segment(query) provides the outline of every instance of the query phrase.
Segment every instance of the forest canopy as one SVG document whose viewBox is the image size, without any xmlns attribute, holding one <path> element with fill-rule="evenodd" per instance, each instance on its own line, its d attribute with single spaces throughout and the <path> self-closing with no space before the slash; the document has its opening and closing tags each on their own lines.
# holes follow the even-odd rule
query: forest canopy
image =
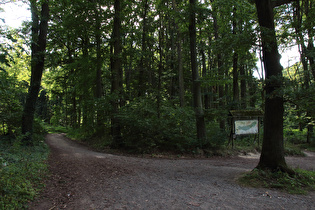
<svg viewBox="0 0 315 210">
<path fill-rule="evenodd" d="M 257 60 L 262 59 L 262 33 L 266 30 L 259 25 L 255 3 L 247 0 L 228 1 L 224 0 L 183 1 L 175 0 L 166 0 L 90 1 L 84 0 L 40 1 L 30 0 L 29 4 L 33 12 L 33 21 L 25 22 L 20 29 L 1 28 L 0 69 L 0 135 L 18 136 L 29 132 L 21 129 L 29 91 L 33 86 L 31 82 L 32 69 L 39 60 L 43 62 L 43 73 L 36 97 L 35 120 L 30 129 L 42 122 L 55 126 L 64 126 L 73 137 L 88 141 L 98 139 L 99 147 L 123 148 L 133 152 L 171 151 L 191 153 L 202 150 L 207 151 L 214 151 L 227 145 L 230 139 L 231 122 L 228 116 L 230 110 L 265 110 L 265 98 L 273 97 L 265 93 L 266 79 L 264 70 L 257 67 Z M 278 91 L 283 96 L 284 106 L 284 129 L 285 141 L 314 143 L 313 128 L 314 124 L 315 72 L 314 28 L 315 6 L 313 0 L 299 0 L 273 8 L 276 40 L 279 47 L 286 48 L 295 45 L 299 47 L 300 61 L 282 70 L 283 78 L 270 78 L 282 84 Z M 40 28 L 47 22 L 47 36 L 45 46 L 33 41 L 45 34 L 45 28 Z M 34 17 L 37 17 L 38 31 L 34 33 Z M 49 8 L 49 14 L 45 12 L 45 2 Z"/>
</svg>

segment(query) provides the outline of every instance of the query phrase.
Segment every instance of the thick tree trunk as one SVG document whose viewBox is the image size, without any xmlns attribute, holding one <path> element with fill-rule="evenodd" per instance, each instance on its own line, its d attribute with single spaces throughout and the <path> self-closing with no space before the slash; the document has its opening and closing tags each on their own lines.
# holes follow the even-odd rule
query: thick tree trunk
<svg viewBox="0 0 315 210">
<path fill-rule="evenodd" d="M 264 135 L 261 156 L 257 168 L 276 170 L 288 170 L 285 160 L 284 155 L 283 132 L 283 114 L 284 110 L 283 101 L 283 97 L 281 92 L 282 82 L 282 67 L 280 63 L 280 56 L 278 52 L 278 48 L 275 33 L 273 10 L 271 0 L 255 0 L 258 16 L 259 24 L 261 28 L 261 33 L 263 53 L 263 59 L 266 76 L 266 84 L 265 89 L 266 93 L 265 104 L 264 127 Z"/>
<path fill-rule="evenodd" d="M 195 111 L 196 121 L 197 133 L 197 137 L 200 142 L 203 142 L 206 138 L 206 132 L 205 125 L 203 108 L 202 106 L 201 87 L 198 69 L 197 59 L 196 46 L 196 25 L 195 21 L 196 0 L 190 0 L 190 22 L 189 27 L 190 41 L 191 63 L 192 74 L 193 86 L 193 98 Z"/>
<path fill-rule="evenodd" d="M 41 13 L 41 17 L 39 18 L 36 4 L 35 0 L 31 1 L 32 25 L 32 40 L 31 51 L 32 49 L 31 58 L 31 78 L 30 85 L 22 117 L 22 134 L 26 135 L 23 139 L 23 143 L 27 145 L 32 145 L 33 124 L 35 109 L 41 83 L 42 75 L 44 69 L 44 65 L 46 46 L 46 42 L 48 27 L 49 12 L 48 1 L 44 1 L 42 4 Z"/>
</svg>

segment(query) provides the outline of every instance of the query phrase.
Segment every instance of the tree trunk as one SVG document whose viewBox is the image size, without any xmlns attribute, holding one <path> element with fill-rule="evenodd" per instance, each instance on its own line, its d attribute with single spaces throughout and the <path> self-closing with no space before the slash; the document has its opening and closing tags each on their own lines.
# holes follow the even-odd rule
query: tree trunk
<svg viewBox="0 0 315 210">
<path fill-rule="evenodd" d="M 201 87 L 198 69 L 197 59 L 196 46 L 196 17 L 195 13 L 196 9 L 196 0 L 190 0 L 190 19 L 189 28 L 190 42 L 191 64 L 192 73 L 193 89 L 193 98 L 195 113 L 196 119 L 197 133 L 197 137 L 201 144 L 206 138 L 206 132 L 205 125 L 203 108 L 202 106 Z"/>
<path fill-rule="evenodd" d="M 185 99 L 184 78 L 183 66 L 182 49 L 182 37 L 181 32 L 178 25 L 175 20 L 175 25 L 177 36 L 177 42 L 178 66 L 178 74 L 179 90 L 179 94 L 180 106 L 183 107 L 185 106 Z M 173 9 L 178 12 L 177 7 L 176 0 L 172 0 Z"/>
<path fill-rule="evenodd" d="M 271 0 L 255 0 L 259 23 L 261 29 L 261 33 L 264 68 L 265 66 L 266 82 L 265 88 L 266 94 L 265 103 L 264 126 L 264 133 L 262 149 L 259 163 L 257 168 L 264 169 L 279 170 L 288 171 L 284 156 L 283 131 L 283 114 L 284 110 L 283 101 L 283 97 L 281 92 L 282 82 L 282 67 L 280 63 L 280 56 L 278 52 L 278 48 L 275 33 L 275 29 L 273 11 Z"/>
<path fill-rule="evenodd" d="M 163 56 L 164 58 L 163 51 L 164 31 L 164 29 L 162 25 L 163 19 L 163 15 L 161 14 L 159 14 L 160 18 L 159 23 L 160 27 L 159 34 L 159 44 L 158 48 L 159 54 L 159 59 L 158 74 L 158 78 L 157 95 L 157 116 L 159 120 L 161 116 L 161 99 L 162 101 L 161 92 L 162 87 L 161 82 L 162 74 L 164 66 L 163 65 Z"/>
<path fill-rule="evenodd" d="M 315 80 L 315 57 L 314 53 L 312 55 L 311 53 L 308 55 L 308 59 L 310 64 L 310 68 L 313 76 L 313 80 Z M 310 34 L 309 36 L 308 51 L 308 52 L 315 52 L 315 48 L 313 42 L 314 42 L 313 40 L 313 36 L 312 38 Z"/>
<path fill-rule="evenodd" d="M 313 31 L 312 27 L 306 26 L 309 38 L 308 42 L 308 46 L 306 47 L 305 41 L 305 37 L 303 33 L 302 18 L 304 15 L 307 18 L 306 23 L 310 23 L 309 16 L 309 7 L 310 5 L 308 0 L 302 2 L 302 7 L 301 9 L 300 1 L 297 1 L 295 5 L 295 16 L 294 14 L 296 24 L 295 25 L 295 29 L 297 36 L 297 40 L 299 45 L 300 51 L 300 59 L 303 67 L 303 71 L 304 79 L 303 88 L 307 90 L 308 89 L 310 88 L 311 78 L 310 72 L 309 68 L 310 68 L 312 73 L 314 70 L 311 68 L 314 67 L 314 57 L 313 57 L 311 52 L 313 44 Z M 310 143 L 310 141 L 312 134 L 313 130 L 313 126 L 312 125 L 308 123 L 307 128 L 307 143 Z M 310 114 L 308 110 L 305 117 L 310 118 Z"/>
<path fill-rule="evenodd" d="M 101 7 L 99 3 L 97 1 L 95 8 L 95 12 L 96 26 L 95 30 L 96 44 L 96 70 L 95 89 L 95 98 L 97 99 L 101 99 L 102 97 L 103 92 L 102 85 L 102 61 L 101 42 L 101 16 L 100 11 L 101 13 Z M 102 126 L 104 113 L 101 111 L 99 102 L 97 102 L 97 111 L 96 109 L 97 114 L 96 118 L 97 124 L 98 129 L 103 130 Z"/>
<path fill-rule="evenodd" d="M 233 76 L 233 107 L 234 109 L 238 109 L 239 107 L 239 92 L 238 75 L 238 54 L 236 51 L 236 49 L 234 49 L 233 58 L 233 72 L 232 70 Z M 233 9 L 233 27 L 232 32 L 235 37 L 237 33 L 236 30 L 237 25 L 236 18 L 236 12 L 237 10 L 235 6 Z"/>
<path fill-rule="evenodd" d="M 233 55 L 233 106 L 234 109 L 238 109 L 239 107 L 239 92 L 238 75 L 238 55 L 235 51 Z"/>
<path fill-rule="evenodd" d="M 113 98 L 119 98 L 120 96 L 122 87 L 121 86 L 121 80 L 122 76 L 121 73 L 121 53 L 122 49 L 121 44 L 121 32 L 120 34 L 121 26 L 121 18 L 120 20 L 121 12 L 121 7 L 120 0 L 115 0 L 114 6 L 115 12 L 114 22 L 113 35 L 112 40 L 113 38 L 113 43 L 112 62 L 111 66 L 112 76 L 112 86 L 111 90 L 112 94 L 117 94 L 118 96 Z M 118 99 L 113 99 L 112 104 L 113 108 L 112 115 L 112 129 L 113 143 L 113 147 L 118 147 L 122 146 L 122 141 L 119 120 L 117 116 L 119 109 L 120 100 Z"/>
<path fill-rule="evenodd" d="M 182 47 L 181 32 L 178 29 L 177 51 L 178 55 L 178 74 L 179 86 L 179 90 L 180 106 L 183 107 L 185 106 L 185 94 L 184 77 L 183 64 L 182 51 Z"/>
<path fill-rule="evenodd" d="M 142 51 L 139 68 L 138 88 L 138 96 L 143 96 L 145 92 L 146 88 L 147 81 L 145 81 L 145 76 L 147 65 L 147 23 L 147 15 L 149 7 L 148 2 L 148 0 L 145 0 L 144 4 L 143 19 L 142 28 L 143 26 L 142 33 L 142 47 L 141 51 Z"/>
<path fill-rule="evenodd" d="M 295 25 L 295 29 L 297 36 L 297 41 L 299 45 L 300 51 L 300 59 L 303 67 L 304 79 L 304 88 L 308 89 L 309 87 L 310 80 L 310 76 L 308 68 L 308 63 L 306 55 L 307 53 L 307 48 L 305 44 L 305 40 L 304 35 L 302 31 L 302 20 L 303 12 L 300 5 L 300 1 L 297 1 L 295 5 L 296 5 L 295 15 L 294 16 L 296 24 Z"/>
<path fill-rule="evenodd" d="M 241 107 L 242 109 L 246 109 L 247 107 L 247 91 L 246 78 L 246 74 L 245 67 L 246 66 L 242 65 L 240 67 L 240 74 L 241 78 L 240 85 L 241 92 L 240 97 L 241 95 Z"/>
<path fill-rule="evenodd" d="M 314 9 L 313 6 L 313 2 L 308 0 L 306 0 L 305 3 L 305 9 L 306 23 L 308 38 L 308 44 L 306 52 L 306 56 L 309 62 L 309 69 L 313 76 L 313 80 L 315 80 L 315 66 L 314 43 L 313 39 L 315 30 L 314 29 L 314 24 L 312 20 L 313 17 L 309 14 L 310 12 L 310 10 Z M 311 144 L 311 140 L 313 136 L 314 130 L 314 126 L 312 123 L 308 122 L 307 129 L 307 143 Z M 312 119 L 310 111 L 307 112 L 307 117 L 310 117 L 311 121 Z M 309 75 L 309 79 L 311 80 L 310 72 Z"/>
<path fill-rule="evenodd" d="M 219 79 L 224 79 L 224 72 L 223 61 L 221 52 L 217 52 L 217 66 Z M 219 109 L 222 109 L 224 106 L 224 86 L 223 84 L 219 84 L 217 88 L 218 90 Z M 217 21 L 217 13 L 214 8 L 213 11 L 213 20 L 214 34 L 215 40 L 219 41 L 219 27 Z M 221 118 L 219 121 L 220 128 L 221 130 L 225 130 L 225 120 Z"/>
<path fill-rule="evenodd" d="M 31 51 L 32 49 L 31 58 L 31 78 L 30 85 L 22 117 L 22 134 L 26 135 L 23 140 L 23 143 L 27 145 L 32 145 L 33 124 L 35 109 L 41 83 L 42 75 L 44 69 L 44 65 L 46 46 L 46 41 L 48 28 L 49 10 L 48 4 L 48 0 L 42 3 L 41 14 L 41 18 L 38 17 L 38 12 L 35 0 L 30 1 L 31 5 L 32 21 L 32 40 Z"/>
<path fill-rule="evenodd" d="M 210 86 L 205 86 L 202 91 L 204 96 L 204 105 L 205 109 L 209 109 L 210 108 L 209 99 L 209 92 L 208 94 L 209 90 L 208 91 L 209 87 Z M 202 49 L 200 53 L 201 53 L 202 61 L 202 76 L 205 77 L 207 76 L 207 72 L 206 59 L 205 53 L 203 49 Z"/>
</svg>

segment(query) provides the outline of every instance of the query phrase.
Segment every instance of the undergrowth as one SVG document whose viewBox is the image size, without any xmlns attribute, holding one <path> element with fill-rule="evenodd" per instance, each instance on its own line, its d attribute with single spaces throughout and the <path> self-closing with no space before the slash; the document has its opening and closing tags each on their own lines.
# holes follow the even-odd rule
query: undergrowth
<svg viewBox="0 0 315 210">
<path fill-rule="evenodd" d="M 261 170 L 255 169 L 249 173 L 244 174 L 243 176 L 238 179 L 239 183 L 246 186 L 258 188 L 278 189 L 282 191 L 287 192 L 291 194 L 307 194 L 307 192 L 315 190 L 315 171 L 309 171 L 298 169 L 293 170 L 297 173 L 293 175 L 280 171 L 276 172 Z"/>
<path fill-rule="evenodd" d="M 19 139 L 15 139 L 13 142 L 9 141 L 3 137 L 0 137 L 0 209 L 25 209 L 27 202 L 33 199 L 44 185 L 43 180 L 47 174 L 47 165 L 45 162 L 48 156 L 48 146 L 42 141 L 36 142 L 35 146 L 30 147 L 22 146 Z"/>
</svg>

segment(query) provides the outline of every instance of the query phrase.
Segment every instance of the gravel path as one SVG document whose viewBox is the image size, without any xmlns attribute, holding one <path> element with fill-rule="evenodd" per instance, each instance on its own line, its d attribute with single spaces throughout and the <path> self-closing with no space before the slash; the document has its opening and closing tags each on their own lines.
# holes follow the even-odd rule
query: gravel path
<svg viewBox="0 0 315 210">
<path fill-rule="evenodd" d="M 239 186 L 234 180 L 244 172 L 250 171 L 257 165 L 259 157 L 254 155 L 250 156 L 228 158 L 188 159 L 166 159 L 129 157 L 100 153 L 92 151 L 87 148 L 68 139 L 63 134 L 48 134 L 45 140 L 52 150 L 49 160 L 50 169 L 52 174 L 45 189 L 39 198 L 30 204 L 30 209 L 73 209 L 77 210 L 96 209 L 180 209 L 283 209 L 315 209 L 315 192 L 305 195 L 292 195 L 272 190 L 247 188 Z M 315 171 L 315 157 L 314 153 L 309 152 L 307 157 L 293 157 L 287 158 L 287 163 L 292 166 Z"/>
</svg>

